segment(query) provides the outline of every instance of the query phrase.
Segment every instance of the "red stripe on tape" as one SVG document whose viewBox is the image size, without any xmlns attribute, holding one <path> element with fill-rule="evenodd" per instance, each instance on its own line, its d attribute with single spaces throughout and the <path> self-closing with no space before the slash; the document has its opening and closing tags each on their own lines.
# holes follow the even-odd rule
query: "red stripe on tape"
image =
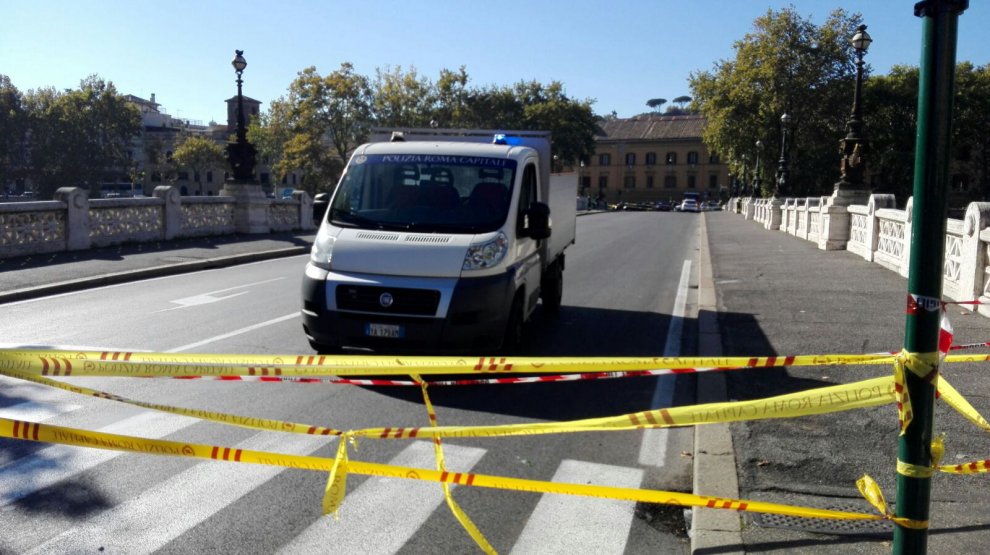
<svg viewBox="0 0 990 555">
<path fill-rule="evenodd" d="M 241 457 L 242 451 L 242 449 L 237 449 L 235 452 L 234 460 L 238 462 L 239 462 Z"/>
<path fill-rule="evenodd" d="M 211 453 L 211 458 L 213 459 L 217 459 L 219 448 L 218 446 L 214 446 Z"/>
<path fill-rule="evenodd" d="M 675 423 L 671 416 L 670 415 L 667 409 L 661 409 L 660 412 L 661 416 L 663 419 L 665 423 L 672 425 Z"/>
</svg>

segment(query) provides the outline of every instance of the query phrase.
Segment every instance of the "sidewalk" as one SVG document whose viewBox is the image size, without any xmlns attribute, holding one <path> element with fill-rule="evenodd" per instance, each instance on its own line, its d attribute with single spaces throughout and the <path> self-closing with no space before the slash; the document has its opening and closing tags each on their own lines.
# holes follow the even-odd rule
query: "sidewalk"
<svg viewBox="0 0 990 555">
<path fill-rule="evenodd" d="M 711 262 L 710 283 L 714 296 L 722 354 L 736 356 L 851 354 L 900 350 L 903 341 L 907 284 L 901 276 L 845 251 L 819 251 L 814 244 L 761 226 L 729 211 L 704 213 Z M 734 453 L 739 498 L 876 513 L 859 495 L 854 481 L 866 473 L 879 483 L 892 510 L 896 494 L 897 419 L 892 406 L 804 418 L 756 421 L 731 424 L 731 445 L 712 443 L 696 445 L 696 451 Z M 862 524 L 740 513 L 741 531 L 721 536 L 722 542 L 695 542 L 697 553 L 793 553 L 890 553 L 890 525 L 884 523 Z M 990 543 L 989 495 L 985 477 L 938 474 L 932 480 L 932 510 L 928 554 L 984 552 Z M 887 366 L 838 366 L 737 371 L 725 373 L 728 400 L 755 399 L 886 375 L 893 371 Z M 947 433 L 945 462 L 960 463 L 990 457 L 990 437 L 941 403 L 936 402 L 936 433 Z M 984 415 L 990 414 L 985 365 L 943 365 L 942 374 Z M 957 344 L 990 340 L 990 319 L 953 306 L 948 311 Z M 725 475 L 710 475 L 708 481 L 696 479 L 696 494 L 725 496 L 725 491 L 708 492 L 726 485 Z M 701 301 L 700 323 L 711 317 Z M 699 396 L 712 393 L 699 381 Z M 702 274 L 702 295 L 707 286 Z"/>
<path fill-rule="evenodd" d="M 0 259 L 0 304 L 88 288 L 267 259 L 308 253 L 315 236 L 314 232 L 257 235 L 232 235 L 130 244 L 103 248 Z"/>
</svg>

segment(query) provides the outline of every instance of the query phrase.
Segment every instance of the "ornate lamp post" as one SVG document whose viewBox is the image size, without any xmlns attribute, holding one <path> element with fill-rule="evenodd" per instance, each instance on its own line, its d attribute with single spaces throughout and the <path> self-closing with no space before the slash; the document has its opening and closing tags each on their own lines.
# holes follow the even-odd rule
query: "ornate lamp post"
<svg viewBox="0 0 990 555">
<path fill-rule="evenodd" d="M 774 196 L 786 196 L 789 192 L 787 183 L 789 176 L 788 160 L 787 156 L 788 152 L 788 141 L 790 129 L 791 117 L 785 112 L 781 117 L 781 132 L 782 136 L 781 143 L 781 152 L 778 165 L 776 183 Z"/>
<path fill-rule="evenodd" d="M 756 154 L 756 162 L 754 171 L 753 188 L 753 196 L 759 194 L 761 188 L 760 167 L 761 156 L 763 145 L 762 140 L 757 140 L 755 144 L 757 149 Z"/>
<path fill-rule="evenodd" d="M 853 191 L 861 191 L 865 189 L 863 179 L 865 168 L 865 160 L 864 153 L 866 146 L 861 113 L 861 96 L 863 76 L 864 56 L 872 42 L 870 35 L 866 31 L 867 25 L 860 25 L 850 42 L 855 51 L 857 72 L 854 97 L 851 114 L 847 124 L 847 135 L 842 141 L 843 158 L 840 165 L 841 175 L 840 179 L 835 185 L 836 193 L 841 194 L 844 190 Z"/>
<path fill-rule="evenodd" d="M 742 154 L 741 157 L 743 161 L 743 170 L 741 174 L 741 181 L 740 185 L 743 196 L 746 196 L 749 192 L 749 187 L 747 182 L 748 172 L 748 154 Z"/>
<path fill-rule="evenodd" d="M 242 50 L 235 50 L 235 56 L 231 63 L 237 76 L 237 121 L 236 142 L 227 144 L 228 159 L 232 169 L 232 181 L 245 183 L 253 180 L 256 152 L 254 147 L 247 141 L 246 134 L 242 88 L 242 74 L 247 65 Z"/>
</svg>

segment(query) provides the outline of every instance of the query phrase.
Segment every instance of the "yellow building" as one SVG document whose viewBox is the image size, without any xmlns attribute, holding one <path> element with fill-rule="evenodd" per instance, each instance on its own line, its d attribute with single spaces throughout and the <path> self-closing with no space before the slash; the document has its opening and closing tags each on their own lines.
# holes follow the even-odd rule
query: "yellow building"
<svg viewBox="0 0 990 555">
<path fill-rule="evenodd" d="M 702 132 L 706 119 L 699 115 L 642 115 L 631 118 L 605 120 L 600 123 L 601 133 L 596 136 L 596 153 L 577 168 L 579 175 L 579 194 L 610 203 L 625 202 L 653 202 L 661 200 L 681 201 L 685 192 L 697 192 L 701 201 L 727 199 L 730 182 L 728 168 L 720 160 L 717 154 L 710 152 L 702 140 Z"/>
</svg>

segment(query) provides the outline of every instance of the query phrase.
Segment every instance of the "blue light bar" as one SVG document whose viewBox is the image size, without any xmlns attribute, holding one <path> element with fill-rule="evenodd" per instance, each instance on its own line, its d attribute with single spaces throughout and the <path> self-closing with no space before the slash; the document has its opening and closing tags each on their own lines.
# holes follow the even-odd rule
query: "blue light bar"
<svg viewBox="0 0 990 555">
<path fill-rule="evenodd" d="M 510 137 L 503 134 L 494 134 L 493 144 L 502 145 L 507 145 L 518 146 L 524 144 L 520 137 Z"/>
</svg>

